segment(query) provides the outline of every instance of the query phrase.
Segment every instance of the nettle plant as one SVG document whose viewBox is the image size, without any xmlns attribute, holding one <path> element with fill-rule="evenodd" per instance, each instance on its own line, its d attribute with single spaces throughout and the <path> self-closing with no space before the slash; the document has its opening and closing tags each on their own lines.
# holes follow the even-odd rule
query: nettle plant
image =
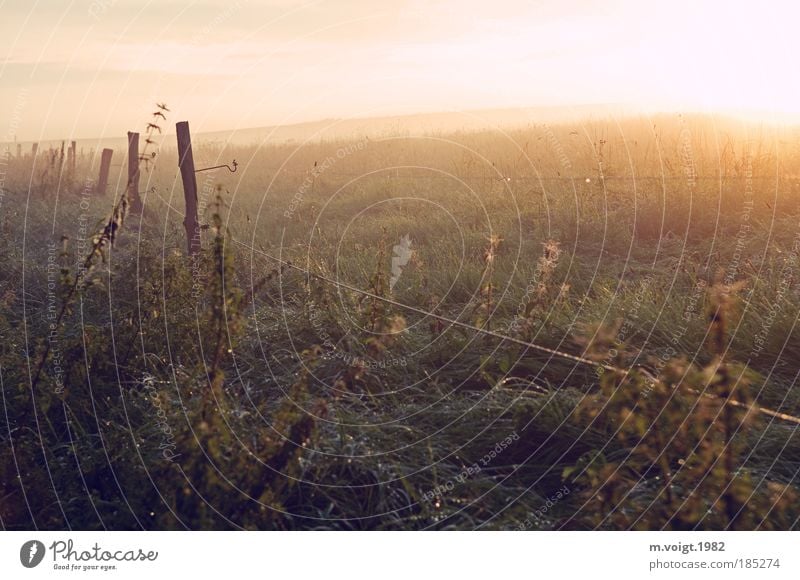
<svg viewBox="0 0 800 580">
<path fill-rule="evenodd" d="M 496 259 L 501 245 L 504 240 L 502 236 L 492 233 L 487 239 L 487 244 L 483 256 L 483 271 L 481 277 L 481 285 L 479 295 L 479 302 L 475 308 L 476 317 L 475 322 L 476 327 L 490 329 L 491 318 L 494 313 L 495 306 L 495 296 L 496 286 L 494 282 L 494 276 Z"/>
<path fill-rule="evenodd" d="M 586 453 L 574 467 L 565 470 L 564 476 L 582 489 L 582 524 L 590 527 L 621 529 L 790 529 L 800 512 L 800 502 L 795 491 L 775 481 L 760 480 L 742 461 L 748 445 L 747 438 L 761 418 L 750 391 L 758 376 L 743 364 L 726 359 L 728 323 L 735 311 L 737 286 L 731 287 L 717 283 L 709 289 L 709 362 L 699 367 L 682 357 L 663 362 L 655 376 L 641 369 L 625 370 L 627 356 L 614 328 L 599 329 L 586 349 L 589 356 L 619 370 L 599 372 L 599 392 L 584 398 L 573 416 L 580 423 L 601 431 L 607 439 L 604 449 Z"/>
<path fill-rule="evenodd" d="M 564 300 L 569 291 L 569 284 L 563 283 L 557 293 L 554 288 L 554 274 L 562 253 L 560 242 L 550 239 L 542 244 L 543 248 L 542 254 L 537 261 L 532 279 L 528 285 L 517 313 L 517 318 L 513 326 L 521 338 L 529 340 L 533 339 L 547 312 L 552 308 L 554 303 L 559 304 Z"/>
<path fill-rule="evenodd" d="M 174 527 L 176 516 L 184 526 L 194 529 L 225 526 L 246 528 L 281 527 L 285 500 L 289 497 L 301 474 L 301 456 L 316 437 L 317 421 L 328 412 L 324 399 L 311 397 L 308 387 L 310 372 L 318 363 L 322 350 L 318 347 L 301 352 L 302 367 L 296 378 L 278 401 L 258 404 L 258 412 L 264 423 L 248 421 L 247 396 L 239 390 L 237 379 L 226 374 L 233 366 L 234 347 L 242 340 L 246 329 L 243 308 L 244 295 L 236 284 L 235 267 L 229 234 L 223 226 L 222 201 L 218 195 L 210 225 L 214 235 L 212 245 L 202 254 L 203 270 L 209 272 L 206 294 L 208 305 L 200 326 L 205 356 L 192 374 L 179 384 L 183 405 L 169 420 L 180 427 L 177 431 L 176 462 L 160 464 L 159 481 L 166 483 L 160 490 L 161 499 L 169 508 L 163 512 L 162 527 Z"/>
</svg>

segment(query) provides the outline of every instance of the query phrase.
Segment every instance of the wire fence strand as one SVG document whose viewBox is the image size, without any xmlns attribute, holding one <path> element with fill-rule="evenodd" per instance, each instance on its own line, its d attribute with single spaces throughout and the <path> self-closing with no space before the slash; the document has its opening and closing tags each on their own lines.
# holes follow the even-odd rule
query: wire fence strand
<svg viewBox="0 0 800 580">
<path fill-rule="evenodd" d="M 637 371 L 646 373 L 653 380 L 657 380 L 647 368 L 641 365 L 630 368 L 622 368 L 607 364 L 524 340 L 502 334 L 492 330 L 476 326 L 397 301 L 305 269 L 288 260 L 284 260 L 252 246 L 231 238 L 233 242 L 247 249 L 284 266 L 321 281 L 373 299 L 378 300 L 404 310 L 447 323 L 453 326 L 495 338 L 505 342 L 510 342 L 526 348 L 580 364 L 607 371 L 624 373 L 626 376 L 632 372 Z M 780 420 L 800 425 L 800 417 L 795 416 L 770 409 L 746 404 L 731 398 L 726 398 L 725 403 L 736 407 L 758 412 L 764 415 Z M 720 397 L 692 389 L 687 389 L 693 393 L 710 399 L 720 399 Z"/>
</svg>

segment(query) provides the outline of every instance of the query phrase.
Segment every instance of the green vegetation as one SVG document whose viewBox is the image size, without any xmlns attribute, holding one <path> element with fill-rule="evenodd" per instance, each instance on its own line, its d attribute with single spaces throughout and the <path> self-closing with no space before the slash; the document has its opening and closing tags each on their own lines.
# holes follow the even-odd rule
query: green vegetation
<svg viewBox="0 0 800 580">
<path fill-rule="evenodd" d="M 72 177 L 47 157 L 10 159 L 0 211 L 0 400 L 0 518 L 7 529 L 474 529 L 797 529 L 800 506 L 798 425 L 748 409 L 750 404 L 800 416 L 800 389 L 796 388 L 800 347 L 795 327 L 800 299 L 800 151 L 793 131 L 747 127 L 715 118 L 663 118 L 553 127 L 533 126 L 511 131 L 243 147 L 195 145 L 198 168 L 239 160 L 238 172 L 198 173 L 204 252 L 194 264 L 184 256 L 182 198 L 175 151 L 165 148 L 142 174 L 145 212 L 126 216 L 111 245 L 103 244 L 89 268 L 82 268 L 116 201 L 88 194 L 82 179 L 97 172 L 87 157 Z M 520 340 L 591 359 L 607 370 L 524 347 Z M 447 323 L 448 318 L 518 340 L 514 343 Z M 425 316 L 383 298 L 444 317 Z"/>
</svg>

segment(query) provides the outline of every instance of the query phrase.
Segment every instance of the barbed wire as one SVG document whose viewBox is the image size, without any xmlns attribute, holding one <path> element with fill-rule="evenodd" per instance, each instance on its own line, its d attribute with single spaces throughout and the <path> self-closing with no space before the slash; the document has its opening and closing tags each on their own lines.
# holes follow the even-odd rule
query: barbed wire
<svg viewBox="0 0 800 580">
<path fill-rule="evenodd" d="M 419 180 L 449 180 L 456 179 L 472 181 L 480 181 L 541 182 L 562 181 L 583 183 L 588 177 L 592 182 L 615 181 L 629 181 L 634 182 L 638 180 L 659 181 L 674 181 L 685 182 L 689 179 L 685 176 L 617 176 L 609 175 L 599 176 L 591 172 L 577 176 L 520 176 L 496 174 L 492 175 L 460 175 L 456 173 L 449 175 L 436 174 L 424 175 L 403 174 L 399 175 L 394 174 L 395 169 L 388 169 L 383 173 L 375 173 L 367 175 L 363 172 L 331 172 L 319 173 L 317 179 L 326 177 L 346 179 L 363 177 L 372 179 L 393 178 Z M 695 182 L 702 181 L 718 182 L 731 181 L 800 181 L 800 176 L 754 176 L 750 177 L 739 175 L 737 176 L 695 176 L 690 180 Z M 278 171 L 276 175 L 297 178 L 311 175 L 310 171 L 285 170 Z"/>
<path fill-rule="evenodd" d="M 492 337 L 505 342 L 510 342 L 526 348 L 597 369 L 601 368 L 605 371 L 618 372 L 627 375 L 634 371 L 645 373 L 652 382 L 657 380 L 652 371 L 643 365 L 639 365 L 629 368 L 622 368 L 583 357 L 506 335 L 484 328 L 479 327 L 400 302 L 302 268 L 289 260 L 284 260 L 260 249 L 235 239 L 231 236 L 231 241 L 251 251 L 301 273 L 324 282 L 423 316 L 432 318 L 469 331 Z M 726 397 L 725 403 L 740 408 L 757 412 L 784 421 L 800 425 L 800 417 L 758 406 L 754 406 Z M 182 212 L 173 206 L 154 189 L 149 192 L 155 194 L 172 211 L 182 216 Z M 686 387 L 688 392 L 711 399 L 721 399 L 714 395 Z"/>
<path fill-rule="evenodd" d="M 394 306 L 399 308 L 441 321 L 460 328 L 519 345 L 526 348 L 597 369 L 601 368 L 607 371 L 622 373 L 626 376 L 635 371 L 645 373 L 652 382 L 658 380 L 649 369 L 642 365 L 638 365 L 630 368 L 622 368 L 551 348 L 535 343 L 512 337 L 484 328 L 476 326 L 397 301 L 305 269 L 291 262 L 272 255 L 267 252 L 231 238 L 233 242 L 282 265 L 324 282 Z M 725 403 L 735 407 L 757 412 L 784 421 L 800 425 L 800 418 L 789 414 L 758 406 L 749 405 L 731 398 L 724 398 Z M 712 394 L 703 392 L 687 387 L 688 392 L 711 399 L 723 399 Z"/>
</svg>

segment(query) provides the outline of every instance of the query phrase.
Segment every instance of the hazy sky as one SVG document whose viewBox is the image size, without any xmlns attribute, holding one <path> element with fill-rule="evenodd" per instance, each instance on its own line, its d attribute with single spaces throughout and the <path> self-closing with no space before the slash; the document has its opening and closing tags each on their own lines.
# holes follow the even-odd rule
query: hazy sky
<svg viewBox="0 0 800 580">
<path fill-rule="evenodd" d="M 800 50 L 800 9 L 789 2 L 740 2 L 616 0 L 523 1 L 519 0 L 327 0 L 202 0 L 116 0 L 72 1 L 0 0 L 0 111 L 0 142 L 15 134 L 21 140 L 124 135 L 125 130 L 142 126 L 154 100 L 166 101 L 174 111 L 171 120 L 190 119 L 194 131 L 293 123 L 324 118 L 502 107 L 612 103 L 630 103 L 655 109 L 710 110 L 755 109 L 799 114 L 800 88 L 795 62 Z"/>
</svg>

